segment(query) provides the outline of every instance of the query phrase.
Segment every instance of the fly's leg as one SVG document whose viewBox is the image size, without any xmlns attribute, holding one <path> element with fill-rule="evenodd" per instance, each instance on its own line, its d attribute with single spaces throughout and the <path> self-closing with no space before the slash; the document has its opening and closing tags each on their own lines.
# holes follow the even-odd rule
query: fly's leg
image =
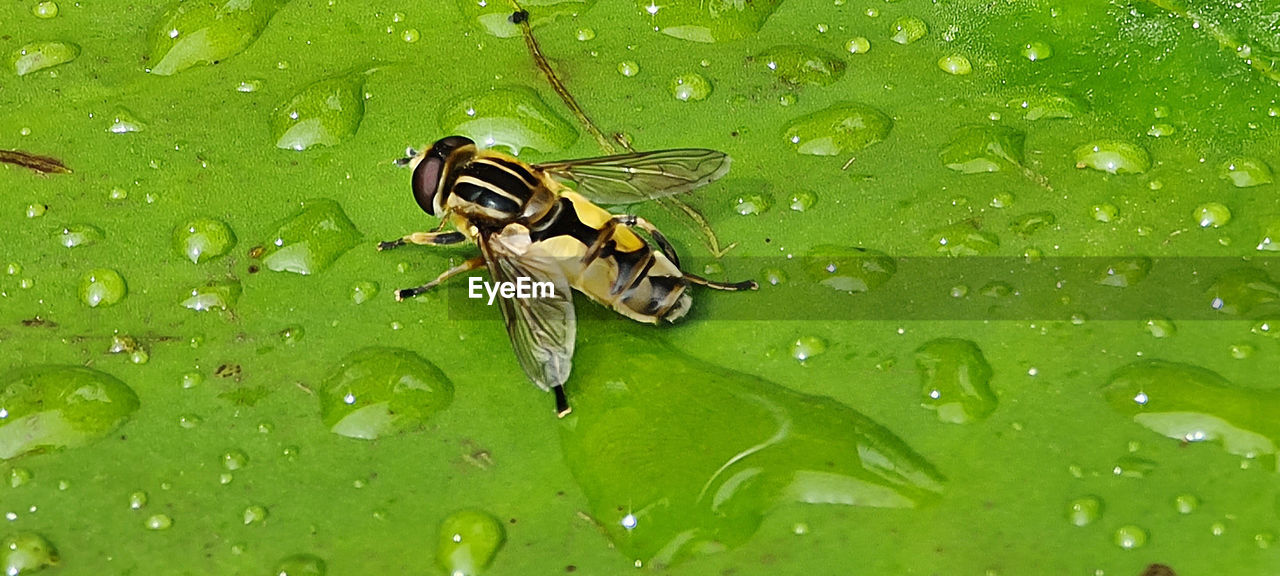
<svg viewBox="0 0 1280 576">
<path fill-rule="evenodd" d="M 404 246 L 408 244 L 423 245 L 448 245 L 460 243 L 466 240 L 466 236 L 460 232 L 456 231 L 442 232 L 422 232 L 412 233 L 392 241 L 379 242 L 378 246 L 378 250 L 386 250 Z"/>
<path fill-rule="evenodd" d="M 568 403 L 568 402 L 563 385 L 553 387 L 553 391 L 555 396 L 556 408 L 556 413 L 558 418 L 562 418 L 569 414 L 572 410 Z"/>
<path fill-rule="evenodd" d="M 684 272 L 683 275 L 689 282 L 709 288 L 718 290 L 731 291 L 754 290 L 758 290 L 758 285 L 755 281 L 750 280 L 734 283 L 724 283 L 712 281 L 690 273 Z"/>
<path fill-rule="evenodd" d="M 459 265 L 445 271 L 432 281 L 420 286 L 411 288 L 397 290 L 395 293 L 396 300 L 400 301 L 408 298 L 417 296 L 430 290 L 443 282 L 456 275 L 470 271 L 484 266 L 485 262 L 482 257 L 476 257 L 468 260 Z"/>
<path fill-rule="evenodd" d="M 651 236 L 661 252 L 679 268 L 680 266 L 678 256 L 673 247 L 663 234 L 647 220 L 641 217 L 633 215 L 618 215 L 613 219 L 624 226 L 639 228 Z"/>
</svg>

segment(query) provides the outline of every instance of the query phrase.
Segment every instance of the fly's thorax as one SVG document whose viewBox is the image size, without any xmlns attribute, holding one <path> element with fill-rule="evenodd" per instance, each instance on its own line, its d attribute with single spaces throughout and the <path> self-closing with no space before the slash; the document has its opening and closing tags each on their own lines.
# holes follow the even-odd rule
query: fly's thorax
<svg viewBox="0 0 1280 576">
<path fill-rule="evenodd" d="M 490 225 L 500 225 L 511 222 L 525 221 L 543 214 L 554 204 L 556 193 L 548 187 L 546 176 L 537 169 L 509 156 L 491 151 L 480 151 L 464 163 L 457 166 L 445 206 L 471 219 Z"/>
</svg>

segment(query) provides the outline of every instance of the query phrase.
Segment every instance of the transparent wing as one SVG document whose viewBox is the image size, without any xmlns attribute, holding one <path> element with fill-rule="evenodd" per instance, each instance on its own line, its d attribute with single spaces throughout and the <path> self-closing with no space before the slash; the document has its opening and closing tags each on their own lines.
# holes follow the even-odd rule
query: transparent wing
<svg viewBox="0 0 1280 576">
<path fill-rule="evenodd" d="M 577 191 L 590 200 L 603 204 L 626 204 L 685 193 L 705 185 L 723 176 L 729 170 L 731 158 L 723 153 L 706 149 L 674 149 L 547 163 L 536 166 L 559 180 L 576 184 Z"/>
<path fill-rule="evenodd" d="M 487 235 L 481 239 L 480 245 L 494 282 L 516 282 L 521 276 L 536 282 L 551 282 L 554 289 L 554 297 L 514 298 L 499 298 L 508 334 L 518 361 L 533 383 L 544 390 L 563 385 L 570 375 L 576 335 L 576 322 L 571 291 L 567 280 L 556 263 L 530 256 L 515 245 L 520 234 L 527 243 L 527 231 L 517 225 L 511 225 L 501 233 Z M 510 233 L 515 227 L 523 232 Z"/>
</svg>

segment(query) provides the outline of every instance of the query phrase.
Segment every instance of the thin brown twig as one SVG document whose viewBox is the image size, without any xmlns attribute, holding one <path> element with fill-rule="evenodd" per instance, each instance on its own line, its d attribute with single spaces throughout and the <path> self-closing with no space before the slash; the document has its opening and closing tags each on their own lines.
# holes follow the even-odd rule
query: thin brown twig
<svg viewBox="0 0 1280 576">
<path fill-rule="evenodd" d="M 17 150 L 0 150 L 0 163 L 12 164 L 30 169 L 40 174 L 71 173 L 70 169 L 58 159 L 53 157 L 33 154 Z"/>
</svg>

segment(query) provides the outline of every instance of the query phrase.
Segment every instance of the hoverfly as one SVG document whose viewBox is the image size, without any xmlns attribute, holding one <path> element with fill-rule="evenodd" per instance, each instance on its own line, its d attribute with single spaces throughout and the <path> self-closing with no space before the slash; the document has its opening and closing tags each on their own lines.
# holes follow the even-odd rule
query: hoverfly
<svg viewBox="0 0 1280 576">
<path fill-rule="evenodd" d="M 538 388 L 555 393 L 556 413 L 562 418 L 570 409 L 563 387 L 570 373 L 575 344 L 575 317 L 571 288 L 625 316 L 641 322 L 675 321 L 687 314 L 692 300 L 686 289 L 691 284 L 732 291 L 757 288 L 756 282 L 718 283 L 680 270 L 678 255 L 661 232 L 640 216 L 613 214 L 595 204 L 627 204 L 689 192 L 720 178 L 729 170 L 730 158 L 723 153 L 702 149 L 664 150 L 532 165 L 496 151 L 477 148 L 471 139 L 454 135 L 439 140 L 429 149 L 398 162 L 413 167 L 412 188 L 415 200 L 424 212 L 442 217 L 436 231 L 412 233 L 377 246 L 382 250 L 407 245 L 449 245 L 471 240 L 480 247 L 481 255 L 447 270 L 425 285 L 395 291 L 397 300 L 420 295 L 456 275 L 487 266 L 494 283 L 513 283 L 521 277 L 554 285 L 553 298 L 499 298 L 510 341 L 524 371 Z M 656 247 L 650 245 L 636 230 L 646 232 Z M 450 223 L 455 230 L 443 231 Z"/>
</svg>

